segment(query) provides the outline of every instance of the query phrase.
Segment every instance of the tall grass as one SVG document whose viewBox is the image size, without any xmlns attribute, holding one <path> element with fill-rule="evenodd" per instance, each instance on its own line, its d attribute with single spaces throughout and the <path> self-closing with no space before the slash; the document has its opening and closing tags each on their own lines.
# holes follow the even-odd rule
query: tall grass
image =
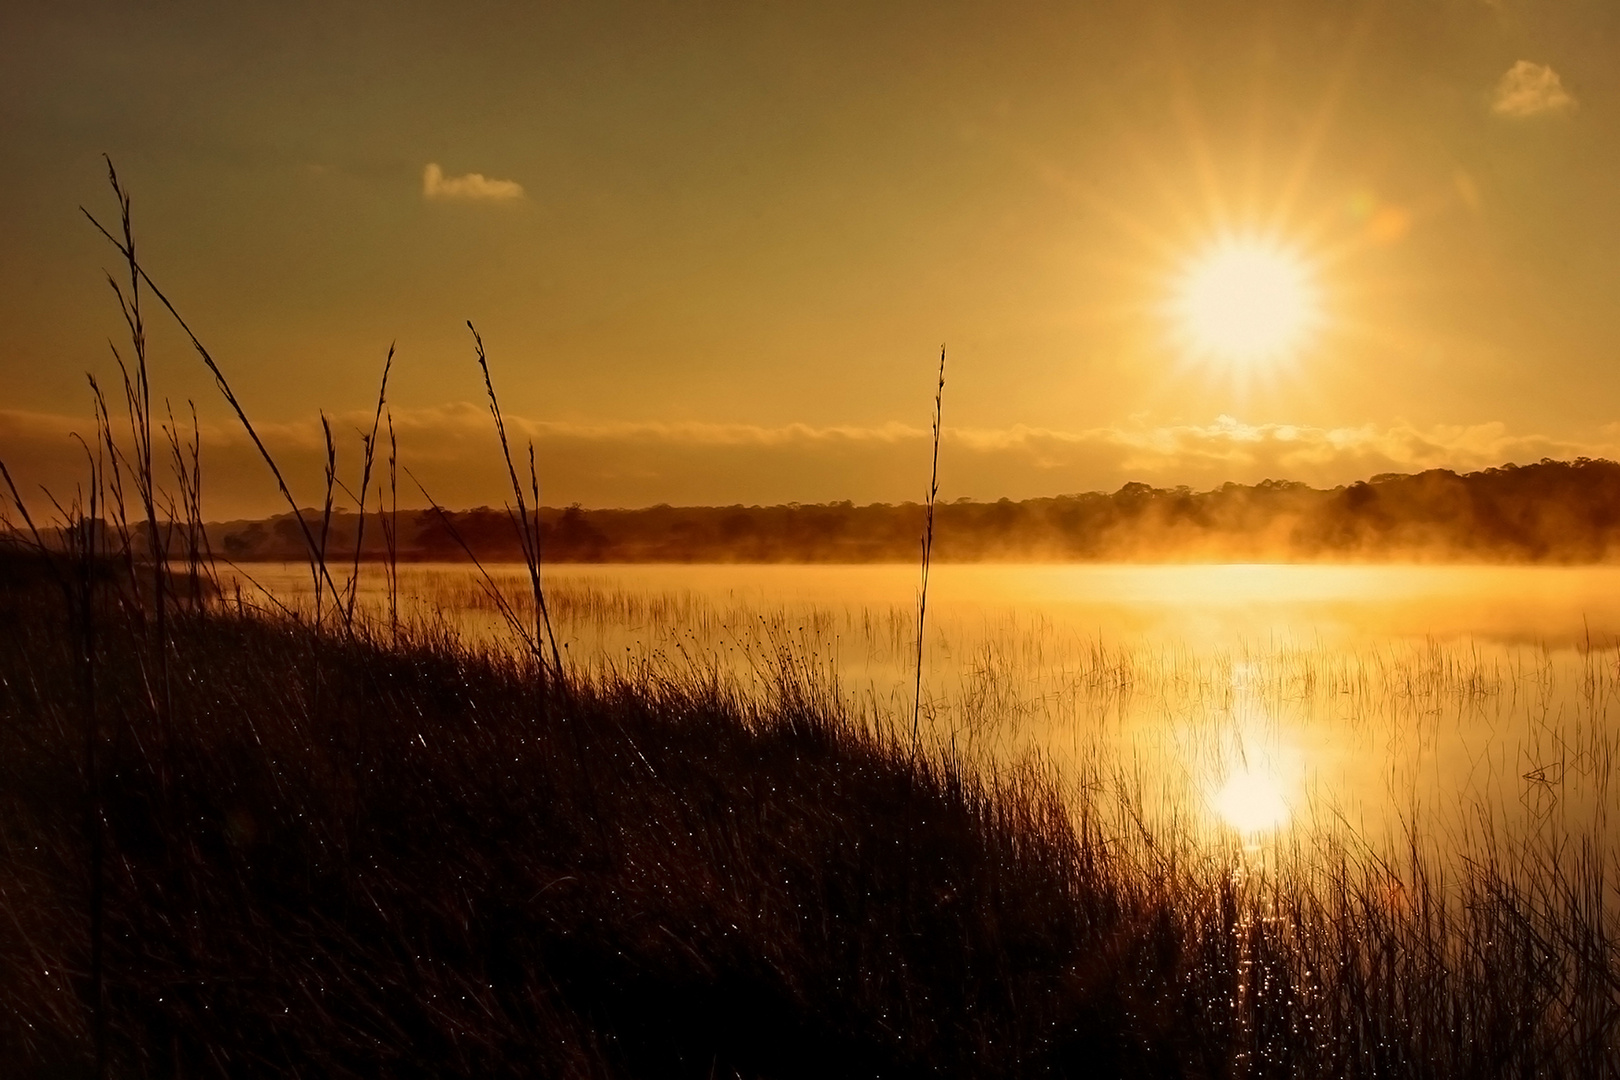
<svg viewBox="0 0 1620 1080">
<path fill-rule="evenodd" d="M 946 352 L 942 344 L 932 423 L 932 448 L 931 471 L 923 536 L 921 540 L 921 581 L 918 595 L 916 649 L 917 654 L 915 688 L 913 703 L 912 734 L 914 746 L 918 741 L 922 704 L 922 688 L 928 587 L 934 535 L 934 511 L 938 496 L 938 456 L 941 433 L 943 391 L 945 384 L 945 370 Z"/>
<path fill-rule="evenodd" d="M 108 160 L 109 180 L 120 203 L 123 235 L 121 240 L 106 228 L 87 210 L 81 209 L 87 219 L 127 260 L 132 283 L 143 284 L 173 318 L 215 381 L 216 387 L 235 415 L 277 483 L 278 490 L 295 518 L 306 544 L 317 598 L 327 593 L 336 598 L 340 592 L 326 564 L 325 553 L 293 497 L 283 473 L 256 430 L 218 363 L 138 260 L 129 219 L 129 200 L 119 183 L 115 168 Z M 149 487 L 151 475 L 149 421 L 144 421 L 145 436 L 137 436 L 137 452 L 140 456 L 136 470 Z M 139 310 L 120 296 L 133 332 L 142 344 L 140 356 L 144 357 L 144 326 L 135 318 Z M 130 398 L 145 411 L 148 400 L 143 366 L 137 369 L 138 396 Z M 161 550 L 155 523 L 152 528 L 152 551 L 160 569 L 167 552 Z M 157 612 L 160 620 L 166 608 L 161 602 L 164 574 L 156 573 Z"/>
<path fill-rule="evenodd" d="M 345 600 L 345 620 L 352 621 L 360 577 L 360 564 L 363 552 L 366 517 L 365 506 L 369 493 L 379 431 L 386 406 L 388 380 L 394 360 L 395 346 L 390 344 L 382 373 L 373 421 L 369 434 L 362 433 L 363 452 L 362 469 L 359 485 L 355 549 Z M 388 544 L 391 565 L 395 561 L 392 540 Z M 380 515 L 382 502 L 379 490 L 378 503 Z M 391 415 L 389 421 L 390 438 L 392 443 Z"/>
<path fill-rule="evenodd" d="M 528 460 L 533 502 L 532 521 L 525 502 L 524 489 L 513 463 L 504 420 L 492 379 L 482 339 L 470 320 L 467 325 L 473 336 L 477 360 L 484 382 L 503 458 L 512 487 L 515 509 L 508 507 L 508 513 L 518 537 L 525 565 L 529 573 L 535 617 L 533 636 L 538 661 L 542 641 L 550 646 L 553 675 L 560 680 L 563 676 L 562 661 L 551 626 L 542 581 L 542 538 L 540 518 L 539 486 L 532 441 L 528 445 Z"/>
<path fill-rule="evenodd" d="M 177 621 L 173 646 L 175 766 L 167 787 L 139 740 L 110 749 L 107 966 L 111 1060 L 122 1072 L 375 1074 L 880 1075 L 1604 1076 L 1615 1071 L 1616 991 L 1613 854 L 1591 846 L 1548 853 L 1481 846 L 1466 864 L 1445 864 L 1417 841 L 1398 860 L 1328 836 L 1244 850 L 1169 819 L 1128 771 L 1095 759 L 1069 786 L 1037 762 L 980 769 L 914 748 L 790 667 L 771 690 L 742 696 L 725 683 L 648 668 L 573 680 L 565 703 L 554 680 L 518 656 L 472 650 L 450 635 L 406 632 L 397 645 L 383 621 L 323 632 L 320 691 L 303 663 L 309 625 L 273 613 L 217 611 Z M 60 777 L 75 720 L 69 625 L 48 594 L 7 591 L 4 627 L 34 626 L 36 636 L 0 635 L 0 759 L 6 803 L 6 929 L 0 937 L 6 1044 L 25 1062 L 70 1059 L 89 1039 L 77 974 L 89 967 L 69 920 L 85 901 L 72 868 L 81 833 Z M 132 701 L 140 644 L 132 623 L 109 620 L 96 640 L 103 701 Z"/>
<path fill-rule="evenodd" d="M 748 692 L 710 666 L 566 667 L 556 645 L 540 573 L 540 548 L 476 330 L 475 339 L 525 541 L 530 614 L 481 568 L 483 594 L 532 646 L 519 656 L 398 615 L 398 566 L 388 567 L 388 622 L 358 602 L 358 567 L 340 589 L 321 536 L 298 514 L 309 549 L 313 609 L 176 603 L 158 519 L 141 346 L 130 391 L 134 455 L 123 455 L 106 424 L 81 498 L 57 502 L 62 540 L 48 540 L 0 463 L 22 529 L 0 546 L 0 1071 L 8 1075 L 255 1076 L 1608 1076 L 1620 1072 L 1615 854 L 1602 844 L 1479 843 L 1460 862 L 1439 859 L 1417 821 L 1395 852 L 1365 847 L 1353 833 L 1294 835 L 1266 846 L 1214 840 L 1174 800 L 1162 801 L 1129 762 L 1089 756 L 1064 776 L 1036 756 L 968 762 L 949 742 L 919 753 L 920 678 L 911 734 L 875 710 L 863 714 L 785 633 L 767 625 Z M 1144 662 L 1097 646 L 1076 676 L 1108 696 L 1175 682 L 1209 698 L 1325 683 L 1353 700 L 1549 693 L 1543 665 L 1503 672 L 1451 653 L 1390 660 L 1378 679 L 1287 658 L 1270 667 L 1237 657 L 1215 674 L 1175 657 Z M 148 517 L 147 565 L 102 519 L 126 466 Z M 137 260 L 126 196 L 112 176 L 125 226 L 109 238 L 129 262 L 131 332 L 142 341 L 137 284 L 180 318 Z M 200 450 L 177 454 L 178 512 L 200 525 Z M 211 354 L 185 330 L 293 506 L 292 494 Z M 560 591 L 550 601 L 604 619 L 637 601 Z M 356 500 L 363 515 L 386 396 L 387 363 Z M 1602 703 L 1620 678 L 1594 661 L 1585 693 Z M 324 519 L 341 484 L 329 437 Z M 1608 767 L 1607 740 L 1591 737 L 1589 767 Z M 649 604 L 645 619 L 680 617 L 679 606 Z"/>
</svg>

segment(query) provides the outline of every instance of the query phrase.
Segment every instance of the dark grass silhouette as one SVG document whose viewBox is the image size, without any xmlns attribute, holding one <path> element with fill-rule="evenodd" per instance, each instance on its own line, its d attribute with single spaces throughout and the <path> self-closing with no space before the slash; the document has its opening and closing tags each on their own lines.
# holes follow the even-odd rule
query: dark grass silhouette
<svg viewBox="0 0 1620 1080">
<path fill-rule="evenodd" d="M 1054 792 L 1032 773 L 989 785 L 865 732 L 806 687 L 786 684 L 770 705 L 739 700 L 712 686 L 646 680 L 562 689 L 534 663 L 466 652 L 447 636 L 389 649 L 365 638 L 321 637 L 312 662 L 307 627 L 259 615 L 177 613 L 172 620 L 170 744 L 166 782 L 144 749 L 140 637 L 108 613 L 99 647 L 103 708 L 124 711 L 129 736 L 103 752 L 108 828 L 105 962 L 111 1058 L 115 1075 L 974 1075 L 1164 1073 L 1183 1054 L 1173 1007 L 1137 996 L 1174 987 L 1177 952 L 1153 907 L 1089 887 L 1088 858 Z M 52 592 L 17 586 L 14 573 L 0 603 L 0 774 L 6 835 L 0 965 L 0 1066 L 7 1076 L 69 1072 L 85 1058 L 81 786 L 67 626 Z M 1114 972 L 1098 950 L 1137 941 L 1150 964 Z"/>
<path fill-rule="evenodd" d="M 1128 798 L 1102 769 L 1066 796 L 1036 767 L 988 776 L 915 750 L 903 723 L 856 718 L 790 671 L 767 700 L 748 700 L 698 676 L 560 682 L 533 654 L 476 653 L 445 632 L 391 638 L 386 622 L 327 625 L 229 607 L 172 613 L 166 738 L 157 754 L 144 633 L 112 598 L 122 586 L 112 563 L 98 592 L 99 793 L 105 812 L 101 977 L 111 1076 L 1610 1076 L 1620 1072 L 1612 871 L 1601 849 L 1571 849 L 1514 864 L 1477 863 L 1447 882 L 1415 856 L 1405 868 L 1333 848 L 1256 877 L 1229 853 L 1137 825 Z M 91 1076 L 94 1052 L 82 719 L 71 620 L 36 556 L 0 567 L 0 1076 Z"/>
<path fill-rule="evenodd" d="M 142 561 L 118 495 L 111 525 L 96 517 L 109 466 L 92 454 L 88 502 L 62 504 L 54 542 L 37 529 L 3 464 L 0 476 L 27 530 L 0 530 L 0 1075 L 471 1077 L 510 1076 L 1456 1076 L 1605 1076 L 1620 1073 L 1614 859 L 1596 845 L 1475 860 L 1444 881 L 1415 850 L 1405 867 L 1341 848 L 1280 854 L 1276 871 L 1256 875 L 1238 853 L 1147 826 L 1127 782 L 1098 762 L 1066 793 L 1035 765 L 988 775 L 919 748 L 896 717 L 854 716 L 790 654 L 760 658 L 780 673 L 773 694 L 749 699 L 696 669 L 589 680 L 531 645 L 519 655 L 472 648 L 444 630 L 399 627 L 392 595 L 386 624 L 357 609 L 330 573 L 335 466 L 330 452 L 321 520 L 291 523 L 310 559 L 315 612 L 262 611 L 178 586 L 162 559 Z M 178 451 L 184 536 L 200 528 L 197 454 Z M 174 312 L 135 258 L 127 229 L 119 246 L 135 279 Z M 190 338 L 246 427 L 218 364 Z M 138 457 L 143 506 L 154 488 L 149 455 Z M 184 539 L 186 577 L 196 579 L 197 544 Z M 539 609 L 538 526 L 530 583 Z"/>
<path fill-rule="evenodd" d="M 918 594 L 915 677 L 911 739 L 914 751 L 918 747 L 919 727 L 922 709 L 922 688 L 928 588 L 933 548 L 935 508 L 938 497 L 938 460 L 942 423 L 942 402 L 945 379 L 946 350 L 942 344 L 933 413 L 931 470 L 924 530 L 921 540 L 921 581 Z"/>
</svg>

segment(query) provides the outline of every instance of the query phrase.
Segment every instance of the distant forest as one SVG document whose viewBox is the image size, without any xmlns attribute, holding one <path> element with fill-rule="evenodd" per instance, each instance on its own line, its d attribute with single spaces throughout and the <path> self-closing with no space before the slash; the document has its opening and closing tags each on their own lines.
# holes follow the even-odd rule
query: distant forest
<svg viewBox="0 0 1620 1080">
<path fill-rule="evenodd" d="M 1128 483 L 1117 491 L 998 502 L 957 501 L 936 506 L 934 557 L 947 561 L 1370 561 L 1393 560 L 1586 563 L 1620 558 L 1620 463 L 1580 459 L 1487 469 L 1462 475 L 1446 470 L 1384 475 L 1327 490 L 1287 481 L 1224 485 L 1208 492 Z M 925 508 L 919 504 L 842 504 L 617 509 L 547 508 L 541 512 L 545 560 L 560 562 L 906 562 L 918 557 Z M 503 508 L 446 512 L 412 510 L 398 515 L 396 548 L 401 561 L 465 559 L 464 546 L 486 560 L 521 559 L 512 523 Z M 300 560 L 306 551 L 301 530 L 291 514 L 208 526 L 214 552 L 238 561 Z M 333 513 L 327 549 L 352 558 L 358 515 Z M 368 513 L 364 539 L 366 558 L 386 558 L 387 535 L 379 518 Z M 304 512 L 318 536 L 320 514 Z"/>
</svg>

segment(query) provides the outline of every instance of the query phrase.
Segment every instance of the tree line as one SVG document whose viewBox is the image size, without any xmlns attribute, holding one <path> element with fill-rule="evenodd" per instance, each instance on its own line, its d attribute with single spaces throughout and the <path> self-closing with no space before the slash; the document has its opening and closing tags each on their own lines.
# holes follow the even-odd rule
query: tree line
<svg viewBox="0 0 1620 1080">
<path fill-rule="evenodd" d="M 1116 490 L 1013 501 L 941 503 L 936 508 L 934 557 L 945 561 L 1237 561 L 1396 560 L 1583 563 L 1620 556 L 1620 463 L 1583 458 L 1494 468 L 1463 474 L 1439 468 L 1414 474 L 1385 474 L 1327 490 L 1288 480 L 1226 485 L 1206 491 L 1128 483 Z M 810 505 L 654 507 L 638 509 L 543 508 L 539 516 L 544 558 L 558 562 L 907 562 L 917 557 L 925 507 L 917 503 L 856 505 L 842 502 Z M 522 558 L 512 520 L 504 509 L 482 507 L 466 511 L 403 511 L 395 523 L 399 558 L 410 560 L 457 560 L 469 550 L 485 561 Z M 305 553 L 302 528 L 290 513 L 266 519 L 210 525 L 212 550 L 238 561 L 301 559 Z M 359 515 L 335 513 L 326 528 L 327 541 L 335 550 L 352 550 Z M 384 557 L 384 529 L 368 523 L 365 556 Z M 305 523 L 318 522 L 318 512 L 308 510 Z"/>
</svg>

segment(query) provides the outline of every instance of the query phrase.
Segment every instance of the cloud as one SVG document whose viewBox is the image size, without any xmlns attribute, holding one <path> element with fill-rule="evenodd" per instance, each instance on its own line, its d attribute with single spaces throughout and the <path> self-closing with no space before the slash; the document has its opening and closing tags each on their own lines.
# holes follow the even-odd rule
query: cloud
<svg viewBox="0 0 1620 1080">
<path fill-rule="evenodd" d="M 508 201 L 524 197 L 524 189 L 517 182 L 509 180 L 492 180 L 479 173 L 470 173 L 460 176 L 446 176 L 438 163 L 428 163 L 423 170 L 423 197 L 429 200 L 460 201 Z"/>
<path fill-rule="evenodd" d="M 1499 80 L 1491 109 L 1497 115 L 1518 118 L 1570 112 L 1577 107 L 1577 101 L 1565 88 L 1558 73 L 1548 66 L 1520 59 Z"/>
<path fill-rule="evenodd" d="M 1225 483 L 1291 478 L 1326 488 L 1383 473 L 1442 468 L 1464 471 L 1549 458 L 1620 457 L 1620 427 L 1585 441 L 1509 432 L 1502 423 L 1422 427 L 1406 424 L 1335 427 L 1246 423 L 1223 415 L 1206 424 L 1157 425 L 1134 423 L 1071 431 L 1027 427 L 946 429 L 939 470 L 944 498 L 1013 499 L 1097 490 L 1113 491 L 1128 481 L 1206 489 Z M 533 440 L 546 505 L 580 502 L 594 507 L 700 504 L 919 500 L 924 494 L 930 455 L 929 430 L 907 425 L 759 425 L 691 423 L 571 423 L 507 417 L 508 434 L 518 455 Z M 454 507 L 501 504 L 511 496 L 487 409 L 471 403 L 394 412 L 401 461 L 441 503 Z M 0 410 L 0 454 L 37 511 L 49 506 L 38 485 L 67 500 L 84 477 L 84 457 L 67 432 L 90 429 L 89 423 L 57 415 Z M 286 508 L 253 445 L 231 425 L 203 424 L 204 510 L 211 519 L 264 515 Z M 324 493 L 324 451 L 319 422 L 258 424 L 301 506 L 319 505 Z M 355 488 L 360 467 L 359 429 L 370 429 L 370 413 L 333 416 L 340 479 Z M 413 482 L 400 471 L 400 506 L 424 506 Z"/>
</svg>

